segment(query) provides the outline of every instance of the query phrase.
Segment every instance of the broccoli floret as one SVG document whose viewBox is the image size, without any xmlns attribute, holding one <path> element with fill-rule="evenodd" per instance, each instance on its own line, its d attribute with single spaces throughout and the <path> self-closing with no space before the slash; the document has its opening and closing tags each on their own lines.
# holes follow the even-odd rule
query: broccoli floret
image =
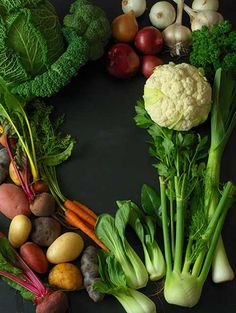
<svg viewBox="0 0 236 313">
<path fill-rule="evenodd" d="M 42 97 L 48 97 L 57 92 L 58 92 L 61 87 L 67 85 L 70 81 L 72 77 L 78 73 L 78 69 L 88 61 L 89 50 L 87 42 L 81 37 L 78 36 L 73 29 L 67 29 L 65 28 L 63 32 L 66 39 L 68 43 L 68 47 L 64 54 L 51 66 L 49 70 L 42 74 L 35 77 L 33 80 L 25 82 L 14 87 L 13 87 L 11 91 L 16 94 L 29 98 L 33 96 Z"/>
<path fill-rule="evenodd" d="M 77 34 L 87 40 L 90 48 L 90 53 L 89 59 L 94 60 L 100 58 L 104 52 L 104 46 L 106 45 L 111 33 L 111 28 L 109 23 L 103 10 L 91 4 L 86 0 L 77 0 L 72 4 L 69 15 L 65 16 L 64 21 L 65 27 L 72 28 L 76 31 Z"/>
<path fill-rule="evenodd" d="M 236 31 L 232 31 L 232 26 L 229 21 L 224 21 L 214 26 L 211 31 L 207 27 L 203 27 L 199 30 L 193 32 L 192 37 L 192 51 L 190 55 L 190 63 L 195 66 L 203 68 L 208 79 L 213 80 L 216 70 L 221 67 L 223 69 L 233 71 L 236 75 Z"/>
</svg>

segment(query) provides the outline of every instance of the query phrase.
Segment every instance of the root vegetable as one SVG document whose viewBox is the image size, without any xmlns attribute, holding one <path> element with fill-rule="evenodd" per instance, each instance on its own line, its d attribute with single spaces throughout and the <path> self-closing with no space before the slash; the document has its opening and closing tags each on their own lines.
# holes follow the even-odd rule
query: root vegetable
<svg viewBox="0 0 236 313">
<path fill-rule="evenodd" d="M 35 199 L 33 201 L 30 205 L 30 209 L 33 214 L 40 217 L 49 216 L 53 214 L 55 210 L 55 201 L 52 195 L 48 193 L 44 192 L 43 193 L 36 195 Z"/>
<path fill-rule="evenodd" d="M 38 304 L 37 305 L 36 309 L 36 313 L 65 313 L 67 312 L 69 308 L 68 299 L 66 295 L 61 291 L 57 291 L 52 293 L 46 297 L 42 299 L 42 301 Z"/>
<path fill-rule="evenodd" d="M 12 161 L 11 163 L 10 161 L 9 170 L 9 175 L 13 183 L 18 186 L 21 186 L 21 182 L 19 180 Z M 22 180 L 24 180 L 25 175 L 25 171 L 23 170 L 18 169 L 18 172 Z M 16 164 L 15 166 L 17 166 Z"/>
<path fill-rule="evenodd" d="M 162 32 L 165 44 L 170 48 L 170 52 L 171 56 L 180 56 L 185 55 L 188 53 L 192 35 L 191 30 L 187 27 L 182 25 L 182 20 L 183 10 L 184 0 L 175 0 L 178 4 L 177 11 L 177 17 L 175 23 L 169 26 Z"/>
<path fill-rule="evenodd" d="M 4 182 L 3 181 L 7 178 L 8 174 L 8 168 L 10 163 L 10 159 L 8 155 L 7 150 L 4 148 L 0 150 L 0 184 Z"/>
<path fill-rule="evenodd" d="M 146 8 L 146 0 L 123 0 L 122 3 L 122 9 L 124 13 L 127 13 L 132 10 L 134 13 L 136 17 L 138 17 L 142 15 L 145 12 Z"/>
<path fill-rule="evenodd" d="M 185 4 L 184 7 L 184 9 L 189 16 L 190 18 L 191 26 L 191 30 L 194 31 L 200 29 L 204 26 L 206 26 L 210 29 L 215 25 L 224 20 L 223 16 L 219 13 L 215 11 L 211 10 L 197 11 L 195 11 Z M 176 2 L 179 0 L 174 0 L 172 1 Z"/>
<path fill-rule="evenodd" d="M 203 11 L 207 10 L 216 11 L 219 9 L 219 0 L 194 0 L 192 4 L 192 9 L 198 11 Z"/>
<path fill-rule="evenodd" d="M 41 246 L 45 247 L 49 247 L 61 234 L 61 225 L 57 221 L 50 217 L 41 217 L 34 219 L 32 223 L 33 228 L 31 234 L 31 240 L 35 243 Z"/>
<path fill-rule="evenodd" d="M 0 186 L 0 212 L 10 219 L 12 219 L 17 215 L 23 214 L 24 215 L 29 216 L 31 212 L 29 208 L 29 204 L 27 199 L 22 189 L 17 186 L 13 184 L 9 184 L 5 183 Z"/>
<path fill-rule="evenodd" d="M 76 265 L 69 263 L 62 263 L 54 266 L 50 272 L 48 278 L 49 284 L 60 289 L 71 291 L 79 290 L 82 286 L 82 277 L 81 273 L 79 269 Z"/>
<path fill-rule="evenodd" d="M 98 250 L 93 246 L 88 246 L 84 251 L 82 256 L 81 259 L 81 270 L 84 277 L 84 285 L 87 291 L 89 296 L 94 302 L 98 302 L 103 300 L 104 296 L 104 294 L 103 294 L 98 291 L 93 290 L 92 286 L 96 281 L 100 280 L 100 277 L 98 269 L 98 261 L 97 254 Z"/>
<path fill-rule="evenodd" d="M 113 36 L 117 41 L 124 42 L 129 42 L 133 40 L 138 30 L 138 26 L 135 15 L 133 11 L 129 12 L 121 15 L 115 18 L 112 23 L 112 32 Z"/>
<path fill-rule="evenodd" d="M 39 181 L 35 181 L 31 186 L 31 187 L 35 193 L 39 193 L 48 192 L 49 189 L 47 184 L 42 180 L 37 180 Z"/>
<path fill-rule="evenodd" d="M 133 76 L 138 70 L 140 63 L 139 57 L 136 53 L 133 48 L 132 48 L 127 44 L 121 43 L 113 45 L 108 52 L 108 54 L 109 62 L 107 66 L 107 69 L 110 74 L 118 78 L 129 78 Z"/>
<path fill-rule="evenodd" d="M 149 54 L 153 55 L 158 53 L 162 50 L 163 46 L 163 37 L 161 33 L 157 28 L 150 26 L 146 27 L 145 27 L 138 31 L 138 32 L 135 38 L 135 45 L 138 50 L 144 54 Z"/>
<path fill-rule="evenodd" d="M 147 78 L 151 76 L 155 68 L 156 67 L 164 64 L 163 60 L 155 56 L 151 55 L 146 55 L 142 57 L 141 64 L 141 71 L 143 75 Z"/>
<path fill-rule="evenodd" d="M 17 248 L 24 244 L 28 238 L 31 230 L 32 229 L 32 225 L 30 220 L 27 216 L 23 215 L 16 215 L 12 220 L 10 224 L 8 237 L 9 241 L 14 248 Z"/>
<path fill-rule="evenodd" d="M 151 22 L 151 24 L 159 29 L 164 29 L 173 23 L 174 23 L 176 16 L 176 12 L 174 7 L 169 2 L 165 1 L 159 1 L 153 5 L 150 11 L 149 18 Z"/>
<path fill-rule="evenodd" d="M 20 250 L 20 254 L 21 256 L 28 266 L 36 272 L 42 274 L 47 272 L 48 270 L 48 262 L 46 257 L 42 249 L 34 243 L 32 242 L 28 242 L 21 246 Z"/>
<path fill-rule="evenodd" d="M 79 234 L 72 232 L 67 232 L 62 235 L 56 239 L 48 249 L 46 254 L 47 258 L 50 263 L 55 264 L 63 263 L 73 261 L 79 256 L 83 249 L 84 245 L 83 239 L 82 238 Z"/>
</svg>

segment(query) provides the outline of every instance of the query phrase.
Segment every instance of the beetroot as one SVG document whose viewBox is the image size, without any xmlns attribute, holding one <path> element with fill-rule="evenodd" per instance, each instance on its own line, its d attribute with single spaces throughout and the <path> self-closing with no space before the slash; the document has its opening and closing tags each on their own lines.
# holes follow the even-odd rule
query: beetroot
<svg viewBox="0 0 236 313">
<path fill-rule="evenodd" d="M 36 309 L 36 313 L 66 313 L 69 307 L 68 300 L 67 296 L 61 291 L 57 291 L 50 294 L 50 295 L 44 298 L 43 299 L 42 301 L 38 303 Z"/>
</svg>

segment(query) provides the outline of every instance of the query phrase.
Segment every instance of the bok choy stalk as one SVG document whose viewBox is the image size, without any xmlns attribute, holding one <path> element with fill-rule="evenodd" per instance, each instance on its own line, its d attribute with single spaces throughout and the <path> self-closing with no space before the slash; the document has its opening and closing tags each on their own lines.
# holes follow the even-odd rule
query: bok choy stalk
<svg viewBox="0 0 236 313">
<path fill-rule="evenodd" d="M 201 138 L 199 134 L 188 132 L 180 132 L 160 127 L 151 120 L 144 108 L 143 102 L 139 102 L 136 108 L 137 114 L 135 118 L 136 124 L 141 127 L 146 128 L 152 139 L 150 151 L 151 156 L 158 160 L 154 166 L 157 170 L 159 178 L 162 215 L 162 223 L 166 264 L 166 278 L 164 288 L 165 299 L 170 303 L 182 306 L 191 307 L 195 305 L 199 300 L 203 286 L 211 266 L 214 253 L 227 212 L 235 198 L 235 186 L 230 182 L 226 183 L 222 191 L 213 214 L 210 219 L 205 209 L 204 196 L 205 159 L 207 154 L 206 143 L 208 142 L 206 137 Z"/>
<path fill-rule="evenodd" d="M 98 257 L 99 261 L 99 272 L 101 279 L 93 284 L 93 289 L 105 294 L 109 294 L 114 296 L 121 304 L 127 313 L 156 313 L 156 307 L 153 301 L 150 300 L 147 296 L 136 290 L 129 288 L 127 285 L 126 275 L 124 273 L 121 266 L 113 255 L 108 253 L 104 251 L 99 251 Z"/>
<path fill-rule="evenodd" d="M 236 123 L 236 81 L 232 77 L 230 73 L 218 69 L 215 76 L 213 91 L 213 100 L 211 116 L 211 145 L 210 145 L 208 161 L 206 170 L 205 189 L 205 202 L 206 210 L 211 218 L 214 213 L 215 209 L 219 200 L 220 194 L 219 190 L 220 182 L 221 161 L 224 150 Z M 212 271 L 212 277 L 214 282 L 222 282 L 234 279 L 234 273 L 229 263 L 225 250 L 222 238 L 220 237 L 213 262 Z"/>
<path fill-rule="evenodd" d="M 144 215 L 140 208 L 134 203 L 130 201 L 117 201 L 118 208 L 119 208 L 116 214 L 116 219 L 121 221 L 119 224 L 124 224 L 125 227 L 128 223 L 133 229 L 140 240 L 142 244 L 144 254 L 145 264 L 147 271 L 150 276 L 150 280 L 155 281 L 161 279 L 165 274 L 165 261 L 162 252 L 157 243 L 155 239 L 156 231 L 155 224 L 152 217 Z"/>
<path fill-rule="evenodd" d="M 148 274 L 144 264 L 140 258 L 128 242 L 125 236 L 125 229 L 126 223 L 116 216 L 114 219 L 111 215 L 105 213 L 99 216 L 95 228 L 95 232 L 99 238 L 105 245 L 114 255 L 117 260 L 121 265 L 126 277 L 127 285 L 133 289 L 138 289 L 146 286 L 148 279 Z"/>
</svg>

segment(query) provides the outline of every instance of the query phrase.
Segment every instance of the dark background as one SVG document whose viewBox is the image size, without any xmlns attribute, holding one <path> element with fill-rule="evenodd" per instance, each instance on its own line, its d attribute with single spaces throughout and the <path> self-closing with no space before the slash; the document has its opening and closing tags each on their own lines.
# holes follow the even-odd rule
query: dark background
<svg viewBox="0 0 236 313">
<path fill-rule="evenodd" d="M 115 200 L 131 199 L 139 203 L 140 188 L 144 182 L 153 186 L 157 184 L 155 172 L 152 166 L 152 161 L 147 152 L 146 136 L 145 131 L 137 128 L 133 122 L 135 101 L 142 96 L 145 79 L 140 75 L 130 80 L 120 81 L 108 76 L 105 70 L 104 59 L 88 64 L 81 69 L 77 77 L 73 79 L 70 85 L 64 88 L 55 96 L 46 101 L 54 105 L 56 113 L 66 113 L 66 119 L 63 131 L 70 133 L 77 139 L 77 146 L 70 160 L 61 166 L 58 171 L 62 189 L 67 196 L 81 201 L 87 204 L 99 213 L 106 212 L 115 213 Z M 158 313 L 183 313 L 187 312 L 196 313 L 236 313 L 236 281 L 218 285 L 212 284 L 210 277 L 204 287 L 200 301 L 196 307 L 188 309 L 166 304 L 161 292 L 161 286 L 151 282 L 145 291 L 156 303 Z M 71 312 L 90 313 L 88 312 L 104 313 L 108 312 L 119 313 L 125 312 L 122 307 L 113 297 L 106 297 L 101 304 L 94 304 L 84 291 L 70 294 Z M 30 302 L 23 301 L 17 293 L 4 283 L 0 281 L 0 313 L 32 313 L 35 309 Z M 234 271 L 236 272 L 236 215 L 234 206 L 229 213 L 224 228 L 223 235 L 229 258 Z M 222 167 L 222 180 L 230 179 L 236 181 L 235 145 L 236 135 L 235 131 L 225 152 Z M 90 0 L 105 10 L 110 20 L 122 13 L 120 0 Z M 223 0 L 220 11 L 226 19 L 230 19 L 236 29 L 235 13 L 236 9 L 236 2 L 231 0 Z M 65 15 L 72 1 L 62 0 L 53 0 L 61 18 Z M 148 25 L 148 12 L 138 20 L 141 26 Z M 1 215 L 0 228 L 7 232 L 8 222 Z M 148 10 L 156 1 L 148 0 Z M 189 19 L 185 15 L 186 22 Z M 167 59 L 167 53 L 163 57 Z"/>
</svg>

